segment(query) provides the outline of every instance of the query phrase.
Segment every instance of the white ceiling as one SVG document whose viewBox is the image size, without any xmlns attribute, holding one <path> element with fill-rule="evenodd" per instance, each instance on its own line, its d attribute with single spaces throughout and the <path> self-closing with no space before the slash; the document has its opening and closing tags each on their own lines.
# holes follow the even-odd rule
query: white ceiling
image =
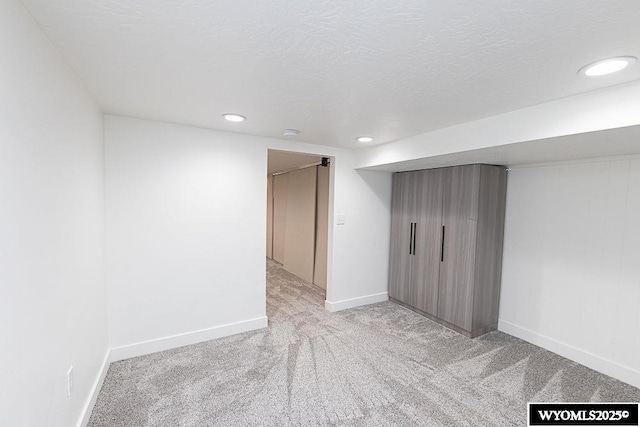
<svg viewBox="0 0 640 427">
<path fill-rule="evenodd" d="M 488 0 L 479 2 L 444 0 L 321 0 L 317 1 L 191 0 L 22 0 L 31 13 L 90 90 L 105 112 L 279 138 L 282 128 L 294 127 L 303 131 L 295 140 L 348 148 L 362 147 L 353 139 L 362 134 L 371 135 L 380 143 L 640 78 L 640 65 L 616 75 L 593 79 L 578 77 L 577 70 L 587 63 L 617 55 L 640 56 L 640 3 L 636 0 Z M 246 123 L 227 123 L 219 115 L 234 111 L 250 118 Z"/>
<path fill-rule="evenodd" d="M 390 172 L 408 171 L 469 164 L 488 164 L 512 166 L 563 161 L 574 161 L 598 158 L 609 158 L 618 156 L 639 155 L 640 126 L 629 126 L 607 130 L 563 136 L 532 141 L 528 141 L 423 158 L 362 168 L 366 169 Z"/>
</svg>

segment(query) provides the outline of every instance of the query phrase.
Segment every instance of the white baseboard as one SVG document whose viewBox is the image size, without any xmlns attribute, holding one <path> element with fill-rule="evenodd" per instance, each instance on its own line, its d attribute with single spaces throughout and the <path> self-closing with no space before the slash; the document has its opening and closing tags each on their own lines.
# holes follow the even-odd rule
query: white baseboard
<svg viewBox="0 0 640 427">
<path fill-rule="evenodd" d="M 388 295 L 387 291 L 382 293 L 374 294 L 355 298 L 337 301 L 333 302 L 326 300 L 325 303 L 325 309 L 331 312 L 335 312 L 360 306 L 381 302 L 388 301 Z"/>
<path fill-rule="evenodd" d="M 94 407 L 108 371 L 110 363 L 110 351 L 107 350 L 101 366 L 100 371 L 90 391 L 89 397 L 86 402 L 78 422 L 78 427 L 84 427 L 88 424 L 93 408 Z"/>
<path fill-rule="evenodd" d="M 592 369 L 605 374 L 636 387 L 640 388 L 640 371 L 587 351 L 583 350 L 571 345 L 540 334 L 536 332 L 500 319 L 498 325 L 498 329 L 503 332 L 531 343 L 579 363 Z"/>
<path fill-rule="evenodd" d="M 210 328 L 161 338 L 110 349 L 110 362 L 113 362 L 185 346 L 227 336 L 259 329 L 263 328 L 268 326 L 268 318 L 265 316 L 262 317 L 218 326 Z"/>
</svg>

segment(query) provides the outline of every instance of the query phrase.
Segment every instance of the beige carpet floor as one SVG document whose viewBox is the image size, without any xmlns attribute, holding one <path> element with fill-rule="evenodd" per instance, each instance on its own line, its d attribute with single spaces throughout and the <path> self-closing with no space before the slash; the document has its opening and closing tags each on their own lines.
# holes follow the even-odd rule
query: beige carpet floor
<svg viewBox="0 0 640 427">
<path fill-rule="evenodd" d="M 303 426 L 328 425 L 361 426 L 513 426 L 526 424 L 526 402 L 533 401 L 640 401 L 640 390 L 501 332 L 493 332 L 472 341 L 389 301 L 331 314 L 324 309 L 324 291 L 284 271 L 279 264 L 268 260 L 267 271 L 269 328 L 123 361 L 111 365 L 90 420 L 89 426 Z"/>
</svg>

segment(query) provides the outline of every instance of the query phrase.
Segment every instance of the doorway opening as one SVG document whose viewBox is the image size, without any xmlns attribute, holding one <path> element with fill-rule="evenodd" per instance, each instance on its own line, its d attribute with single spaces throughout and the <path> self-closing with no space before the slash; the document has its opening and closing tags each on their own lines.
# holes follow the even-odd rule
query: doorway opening
<svg viewBox="0 0 640 427">
<path fill-rule="evenodd" d="M 274 265 L 321 290 L 323 301 L 326 297 L 327 281 L 330 200 L 331 196 L 330 184 L 332 173 L 332 157 L 275 150 L 268 150 L 267 187 L 267 232 L 266 241 L 267 265 Z"/>
</svg>

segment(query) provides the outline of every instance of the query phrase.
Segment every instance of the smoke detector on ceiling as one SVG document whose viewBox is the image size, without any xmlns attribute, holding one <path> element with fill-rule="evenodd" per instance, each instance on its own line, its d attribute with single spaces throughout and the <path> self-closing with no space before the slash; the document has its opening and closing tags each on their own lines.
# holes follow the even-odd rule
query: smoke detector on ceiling
<svg viewBox="0 0 640 427">
<path fill-rule="evenodd" d="M 283 130 L 283 136 L 288 137 L 296 136 L 300 134 L 300 131 L 296 129 L 289 128 Z"/>
</svg>

